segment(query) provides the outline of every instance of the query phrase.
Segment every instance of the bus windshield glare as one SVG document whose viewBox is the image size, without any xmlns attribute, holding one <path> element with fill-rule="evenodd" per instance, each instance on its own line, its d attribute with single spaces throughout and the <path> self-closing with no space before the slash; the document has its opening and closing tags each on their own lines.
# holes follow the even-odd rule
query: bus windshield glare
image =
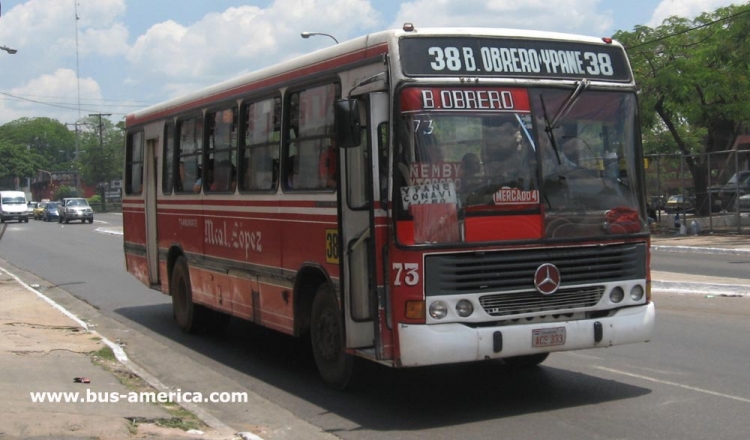
<svg viewBox="0 0 750 440">
<path fill-rule="evenodd" d="M 571 98 L 571 91 L 559 89 L 412 87 L 401 90 L 400 99 L 401 114 L 398 120 L 394 180 L 398 239 L 403 244 L 420 244 L 601 236 L 633 233 L 645 230 L 644 216 L 639 205 L 636 186 L 635 128 L 636 99 L 632 93 L 583 91 Z"/>
</svg>

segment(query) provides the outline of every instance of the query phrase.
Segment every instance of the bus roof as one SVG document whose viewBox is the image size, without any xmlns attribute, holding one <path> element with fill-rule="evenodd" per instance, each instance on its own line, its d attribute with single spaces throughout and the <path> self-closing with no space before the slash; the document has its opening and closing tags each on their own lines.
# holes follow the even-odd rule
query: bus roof
<svg viewBox="0 0 750 440">
<path fill-rule="evenodd" d="M 365 35 L 280 63 L 224 81 L 189 94 L 166 101 L 129 114 L 125 119 L 128 127 L 197 110 L 207 105 L 228 101 L 251 92 L 261 93 L 266 90 L 271 91 L 297 80 L 302 75 L 317 75 L 321 76 L 335 72 L 347 66 L 352 66 L 376 59 L 389 51 L 389 45 L 394 48 L 400 38 L 407 37 L 489 37 L 525 40 L 541 40 L 582 43 L 595 45 L 623 47 L 616 41 L 605 42 L 603 38 L 563 33 L 502 28 L 474 28 L 470 27 L 452 28 L 416 28 L 411 31 L 400 29 L 393 29 Z"/>
</svg>

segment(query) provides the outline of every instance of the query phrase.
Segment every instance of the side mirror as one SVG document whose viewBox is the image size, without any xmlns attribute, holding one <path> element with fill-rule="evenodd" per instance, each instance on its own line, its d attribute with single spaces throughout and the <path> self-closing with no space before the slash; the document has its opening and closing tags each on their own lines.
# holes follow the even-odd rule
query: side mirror
<svg viewBox="0 0 750 440">
<path fill-rule="evenodd" d="M 339 148 L 352 148 L 361 145 L 361 131 L 362 131 L 360 119 L 359 104 L 356 99 L 338 99 L 334 104 L 335 127 L 336 131 L 335 139 Z"/>
</svg>

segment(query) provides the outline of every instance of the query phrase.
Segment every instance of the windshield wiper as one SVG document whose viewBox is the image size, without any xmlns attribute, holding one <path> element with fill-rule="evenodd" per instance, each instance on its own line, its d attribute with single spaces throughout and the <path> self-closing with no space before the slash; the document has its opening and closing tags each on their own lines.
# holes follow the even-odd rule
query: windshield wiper
<svg viewBox="0 0 750 440">
<path fill-rule="evenodd" d="M 545 129 L 557 158 L 559 164 L 561 164 L 561 160 L 556 140 L 553 133 L 554 129 L 559 127 L 560 120 L 564 119 L 573 107 L 585 89 L 590 85 L 590 81 L 587 79 L 583 79 L 578 83 L 576 88 L 563 103 L 550 122 L 543 96 L 540 93 L 540 97 L 545 123 Z"/>
</svg>

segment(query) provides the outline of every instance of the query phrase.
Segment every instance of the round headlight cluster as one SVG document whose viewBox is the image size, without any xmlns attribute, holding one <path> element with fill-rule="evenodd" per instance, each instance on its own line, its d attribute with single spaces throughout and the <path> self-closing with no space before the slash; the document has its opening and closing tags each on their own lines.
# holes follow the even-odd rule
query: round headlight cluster
<svg viewBox="0 0 750 440">
<path fill-rule="evenodd" d="M 637 284 L 630 288 L 629 297 L 631 301 L 635 302 L 639 302 L 644 298 L 645 292 L 643 286 L 639 284 Z M 610 301 L 613 303 L 618 303 L 622 302 L 625 298 L 625 293 L 623 288 L 619 286 L 612 288 L 609 294 Z"/>
<path fill-rule="evenodd" d="M 448 310 L 448 306 L 442 301 L 435 301 L 430 304 L 429 313 L 432 318 L 437 320 L 445 318 L 447 315 Z"/>
<path fill-rule="evenodd" d="M 630 294 L 630 296 L 631 300 L 636 301 L 640 301 L 644 296 L 644 290 L 642 286 L 640 285 L 636 285 L 631 289 Z"/>
<path fill-rule="evenodd" d="M 456 305 L 456 311 L 459 316 L 464 318 L 469 316 L 473 313 L 474 309 L 472 303 L 469 301 L 464 299 L 459 301 Z"/>
<path fill-rule="evenodd" d="M 624 298 L 624 292 L 622 288 L 618 286 L 617 286 L 610 291 L 610 299 L 613 303 L 617 303 L 621 302 Z"/>
<path fill-rule="evenodd" d="M 438 320 L 445 318 L 448 314 L 449 305 L 444 301 L 438 300 L 431 303 L 428 310 L 430 315 L 433 319 Z M 472 315 L 474 311 L 474 307 L 470 300 L 462 299 L 457 302 L 455 306 L 455 311 L 458 316 L 462 318 L 466 318 Z"/>
</svg>

